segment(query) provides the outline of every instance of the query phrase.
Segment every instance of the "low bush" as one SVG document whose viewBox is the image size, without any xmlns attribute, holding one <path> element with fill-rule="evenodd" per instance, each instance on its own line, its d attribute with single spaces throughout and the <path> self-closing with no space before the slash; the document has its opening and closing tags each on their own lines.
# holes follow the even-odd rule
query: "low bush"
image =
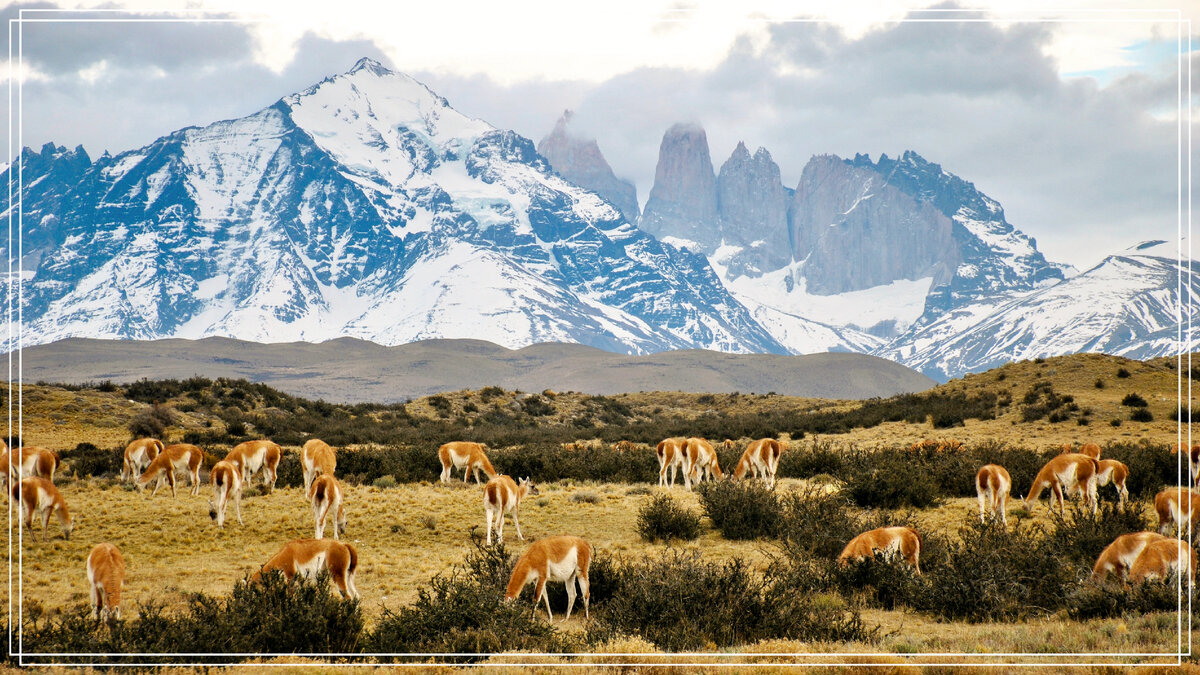
<svg viewBox="0 0 1200 675">
<path fill-rule="evenodd" d="M 418 597 L 412 604 L 396 610 L 386 608 L 365 641 L 366 651 L 379 652 L 461 653 L 460 661 L 469 663 L 480 661 L 489 653 L 517 650 L 544 652 L 571 651 L 579 646 L 568 636 L 561 635 L 547 620 L 530 611 L 529 601 L 505 602 L 504 596 L 509 576 L 515 561 L 502 544 L 492 547 L 483 546 L 476 535 L 474 542 L 475 549 L 462 564 L 453 568 L 449 574 L 440 574 L 418 590 Z"/>
<path fill-rule="evenodd" d="M 1150 529 L 1145 514 L 1145 504 L 1131 500 L 1122 505 L 1111 503 L 1102 503 L 1095 515 L 1082 506 L 1068 509 L 1061 516 L 1056 510 L 1051 512 L 1051 528 L 1046 543 L 1060 554 L 1084 568 L 1090 568 L 1104 548 L 1121 535 Z"/>
<path fill-rule="evenodd" d="M 1131 413 L 1130 418 L 1131 421 L 1140 422 L 1151 422 L 1154 418 L 1152 413 L 1146 408 L 1137 408 Z"/>
<path fill-rule="evenodd" d="M 1148 405 L 1147 401 L 1137 393 L 1129 393 L 1121 400 L 1121 405 L 1129 407 L 1147 407 Z"/>
<path fill-rule="evenodd" d="M 135 438 L 144 437 L 162 438 L 167 427 L 175 423 L 175 414 L 169 407 L 156 402 L 150 407 L 141 411 L 134 416 L 129 423 L 128 428 L 130 432 Z"/>
<path fill-rule="evenodd" d="M 1067 615 L 1078 621 L 1101 618 L 1112 618 L 1124 616 L 1139 616 L 1153 612 L 1177 612 L 1180 608 L 1180 600 L 1185 614 L 1188 610 L 1188 600 L 1185 580 L 1182 599 L 1177 579 L 1173 578 L 1166 581 L 1154 580 L 1127 587 L 1110 583 L 1101 584 L 1081 583 L 1071 593 L 1067 603 Z M 1193 597 L 1192 602 L 1192 612 L 1200 611 L 1200 597 Z"/>
<path fill-rule="evenodd" d="M 877 457 L 874 466 L 854 473 L 846 479 L 845 491 L 859 506 L 879 508 L 896 508 L 906 506 L 925 508 L 937 504 L 940 500 L 940 487 L 933 476 L 922 463 L 915 463 L 897 455 L 880 453 Z"/>
<path fill-rule="evenodd" d="M 1030 616 L 1047 614 L 1062 607 L 1068 592 L 1075 580 L 1077 571 L 1051 544 L 1043 529 L 1037 525 L 1018 523 L 1010 529 L 993 522 L 985 524 L 968 515 L 968 524 L 960 528 L 958 540 L 948 543 L 942 561 L 923 566 L 930 591 L 916 601 L 917 608 L 929 612 L 942 619 L 973 622 L 1023 619 Z"/>
<path fill-rule="evenodd" d="M 807 641 L 875 641 L 878 629 L 867 628 L 856 611 L 849 610 L 840 598 L 810 594 L 783 584 L 773 585 L 753 572 L 743 560 L 705 561 L 698 552 L 663 551 L 661 558 L 649 558 L 617 566 L 612 595 L 596 615 L 602 625 L 615 633 L 637 634 L 666 651 L 698 650 L 710 643 L 720 648 L 752 643 L 766 639 L 797 639 Z"/>
<path fill-rule="evenodd" d="M 286 653 L 309 654 L 357 652 L 364 623 L 358 601 L 347 601 L 331 593 L 328 573 L 322 573 L 314 582 L 300 578 L 290 584 L 277 572 L 265 575 L 261 583 L 238 582 L 229 596 L 215 597 L 199 593 L 191 595 L 185 608 L 167 615 L 159 604 L 142 605 L 135 619 L 114 621 L 107 627 L 90 619 L 90 609 L 82 604 L 52 619 L 36 611 L 27 612 L 23 644 L 27 652 L 145 652 L 163 654 L 154 658 L 171 662 L 173 653 Z M 141 661 L 145 657 L 114 657 L 119 662 Z M 246 658 L 233 656 L 228 658 L 205 657 L 232 663 Z M 109 662 L 113 657 L 95 657 L 95 662 Z M 179 661 L 190 662 L 195 658 L 181 655 Z M 73 656 L 72 661 L 90 658 Z"/>
<path fill-rule="evenodd" d="M 895 524 L 887 514 L 878 512 L 868 515 L 857 515 L 852 512 L 850 499 L 838 492 L 828 492 L 818 488 L 810 488 L 788 493 L 780 498 L 781 514 L 778 533 L 784 550 L 791 559 L 796 560 L 812 557 L 831 559 L 837 556 L 851 539 L 864 531 Z"/>
<path fill-rule="evenodd" d="M 1186 459 L 1182 460 L 1170 445 L 1151 443 L 1143 440 L 1136 443 L 1118 443 L 1105 446 L 1103 457 L 1121 461 L 1129 467 L 1129 474 L 1126 485 L 1131 497 L 1145 499 L 1151 498 L 1166 485 L 1179 485 L 1182 479 L 1186 485 L 1188 468 Z"/>
<path fill-rule="evenodd" d="M 77 473 L 81 476 L 92 476 L 109 477 L 119 475 L 122 470 L 124 461 L 124 453 L 123 448 L 116 448 L 103 450 L 90 443 L 85 442 L 79 444 L 73 449 L 60 452 L 60 459 L 69 470 Z"/>
<path fill-rule="evenodd" d="M 775 492 L 766 488 L 760 480 L 745 480 L 738 482 L 720 480 L 700 484 L 697 489 L 702 509 L 725 539 L 742 540 L 773 536 L 777 534 L 780 522 L 780 504 Z"/>
<path fill-rule="evenodd" d="M 637 529 L 641 537 L 648 541 L 679 539 L 688 540 L 696 539 L 700 533 L 700 517 L 689 509 L 677 503 L 675 499 L 668 494 L 658 494 L 649 498 L 639 510 L 637 521 Z"/>
</svg>

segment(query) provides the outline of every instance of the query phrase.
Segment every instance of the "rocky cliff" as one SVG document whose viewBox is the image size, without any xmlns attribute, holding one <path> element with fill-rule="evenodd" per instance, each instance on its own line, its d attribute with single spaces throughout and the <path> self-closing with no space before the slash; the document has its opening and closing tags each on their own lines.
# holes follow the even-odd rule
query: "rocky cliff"
<svg viewBox="0 0 1200 675">
<path fill-rule="evenodd" d="M 551 132 L 540 141 L 537 147 L 539 153 L 548 160 L 555 171 L 569 181 L 594 192 L 615 206 L 629 223 L 638 223 L 639 209 L 636 187 L 630 182 L 617 178 L 601 152 L 596 140 L 574 134 L 570 126 L 573 115 L 572 111 L 566 110 Z"/>
</svg>

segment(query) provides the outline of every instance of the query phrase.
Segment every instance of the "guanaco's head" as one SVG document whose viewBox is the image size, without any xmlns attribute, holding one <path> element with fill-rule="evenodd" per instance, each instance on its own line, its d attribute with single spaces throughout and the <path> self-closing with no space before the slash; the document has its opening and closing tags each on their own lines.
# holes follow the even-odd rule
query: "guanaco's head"
<svg viewBox="0 0 1200 675">
<path fill-rule="evenodd" d="M 536 485 L 532 482 L 530 477 L 520 478 L 520 486 L 527 489 L 527 495 L 532 496 L 536 496 L 540 494 Z"/>
</svg>

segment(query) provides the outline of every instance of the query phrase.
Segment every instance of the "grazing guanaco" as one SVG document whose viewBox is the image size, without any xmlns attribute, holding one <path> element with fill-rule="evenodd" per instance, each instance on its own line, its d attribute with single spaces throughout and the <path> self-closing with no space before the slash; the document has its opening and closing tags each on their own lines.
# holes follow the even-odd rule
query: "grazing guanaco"
<svg viewBox="0 0 1200 675">
<path fill-rule="evenodd" d="M 344 597 L 355 599 L 360 597 L 354 583 L 354 577 L 358 562 L 357 549 L 352 545 L 329 539 L 300 539 L 288 542 L 249 579 L 251 583 L 259 582 L 263 574 L 275 570 L 280 570 L 289 582 L 298 574 L 310 579 L 315 578 L 322 569 L 328 570 L 335 585 Z"/>
<path fill-rule="evenodd" d="M 724 439 L 721 444 L 721 449 L 727 452 L 730 452 L 736 449 L 736 445 L 734 441 L 730 439 Z"/>
<path fill-rule="evenodd" d="M 244 525 L 240 506 L 243 484 L 240 470 L 237 464 L 223 459 L 215 465 L 210 473 L 210 479 L 213 485 L 215 502 L 209 499 L 210 510 L 209 514 L 219 527 L 223 527 L 226 515 L 226 511 L 230 498 L 233 499 L 239 524 Z"/>
<path fill-rule="evenodd" d="M 19 479 L 31 476 L 41 477 L 53 482 L 55 473 L 60 465 L 60 458 L 56 453 L 44 447 L 29 446 L 12 449 L 7 456 L 7 464 L 13 477 Z"/>
<path fill-rule="evenodd" d="M 204 458 L 203 451 L 195 445 L 187 444 L 175 444 L 166 447 L 150 464 L 134 485 L 141 491 L 152 481 L 157 481 L 150 496 L 154 497 L 165 481 L 169 484 L 173 499 L 176 495 L 176 483 L 175 472 L 185 470 L 191 481 L 190 495 L 198 495 L 200 488 L 199 472 Z"/>
<path fill-rule="evenodd" d="M 125 447 L 123 466 L 120 477 L 122 481 L 132 480 L 136 481 L 140 476 L 142 472 L 158 455 L 165 447 L 161 441 L 151 438 L 143 438 L 132 441 Z"/>
<path fill-rule="evenodd" d="M 1156 494 L 1154 501 L 1154 505 L 1159 521 L 1158 531 L 1165 535 L 1171 535 L 1173 529 L 1177 528 L 1181 537 L 1186 537 L 1188 532 L 1193 526 L 1193 515 L 1200 506 L 1200 495 L 1186 488 L 1172 487 L 1163 490 Z"/>
<path fill-rule="evenodd" d="M 1128 497 L 1126 482 L 1129 472 L 1128 466 L 1119 461 L 1110 459 L 1099 460 L 1099 471 L 1097 475 L 1097 485 L 1101 487 L 1106 486 L 1111 482 L 1117 491 L 1120 504 L 1124 504 Z"/>
<path fill-rule="evenodd" d="M 1061 446 L 1062 454 L 1082 454 L 1099 461 L 1101 457 L 1102 451 L 1101 447 L 1097 444 L 1093 443 L 1085 443 L 1080 446 L 1078 450 L 1075 450 L 1073 444 L 1068 443 Z"/>
<path fill-rule="evenodd" d="M 656 453 L 660 467 L 659 487 L 668 487 L 667 474 L 669 468 L 670 474 L 669 487 L 673 487 L 676 479 L 676 472 L 684 467 L 684 459 L 686 439 L 682 438 L 667 438 L 656 445 Z"/>
<path fill-rule="evenodd" d="M 312 505 L 315 525 L 315 539 L 323 539 L 327 515 L 332 511 L 334 516 L 333 539 L 338 540 L 341 533 L 345 531 L 347 521 L 343 506 L 343 494 L 339 481 L 331 474 L 320 474 L 311 484 L 307 492 Z"/>
<path fill-rule="evenodd" d="M 1078 492 L 1082 495 L 1086 505 L 1095 513 L 1098 507 L 1097 492 L 1097 475 L 1099 471 L 1099 462 L 1089 456 L 1077 453 L 1068 453 L 1055 457 L 1045 464 L 1035 478 L 1029 492 L 1023 501 L 1026 509 L 1032 509 L 1032 504 L 1037 502 L 1043 490 L 1051 488 L 1051 510 L 1057 497 L 1060 515 L 1064 512 L 1065 496 Z"/>
<path fill-rule="evenodd" d="M 774 487 L 778 463 L 785 446 L 779 441 L 768 437 L 751 442 L 742 455 L 732 474 L 732 479 L 736 481 L 741 480 L 749 470 L 755 478 L 761 477 L 770 489 Z"/>
<path fill-rule="evenodd" d="M 277 469 L 282 455 L 282 451 L 279 445 L 269 440 L 254 440 L 241 443 L 233 447 L 224 459 L 237 465 L 245 485 L 252 485 L 254 477 L 261 473 L 263 477 L 263 484 L 267 487 L 268 492 L 272 492 L 277 479 Z"/>
<path fill-rule="evenodd" d="M 14 483 L 11 494 L 12 498 L 20 502 L 21 518 L 26 529 L 32 530 L 32 520 L 36 514 L 41 520 L 43 532 L 42 540 L 46 542 L 49 519 L 52 513 L 57 516 L 63 529 L 64 539 L 68 540 L 73 529 L 73 522 L 67 505 L 60 491 L 47 479 L 35 476 L 22 479 L 19 483 Z"/>
<path fill-rule="evenodd" d="M 1148 544 L 1166 539 L 1163 535 L 1155 532 L 1137 532 L 1119 536 L 1108 546 L 1103 550 L 1094 566 L 1091 578 L 1093 582 L 1099 583 L 1105 580 L 1109 573 L 1115 573 L 1120 581 L 1125 581 L 1131 568 Z"/>
<path fill-rule="evenodd" d="M 716 452 L 711 443 L 704 439 L 693 437 L 687 440 L 684 457 L 684 470 L 685 486 L 688 490 L 692 490 L 691 483 L 701 483 L 707 475 L 709 480 L 723 478 L 723 473 L 719 465 Z"/>
<path fill-rule="evenodd" d="M 87 557 L 85 566 L 87 578 L 89 583 L 93 618 L 106 621 L 121 618 L 120 601 L 125 575 L 125 563 L 119 550 L 111 543 L 103 542 L 94 546 Z"/>
<path fill-rule="evenodd" d="M 923 544 L 919 534 L 914 528 L 899 526 L 901 527 L 884 527 L 865 532 L 852 539 L 843 550 L 837 560 L 838 565 L 845 566 L 852 560 L 868 559 L 873 557 L 878 550 L 891 555 L 900 555 L 912 566 L 918 575 L 920 574 L 919 559 Z"/>
<path fill-rule="evenodd" d="M 1129 581 L 1133 584 L 1154 579 L 1168 580 L 1172 575 L 1179 574 L 1182 568 L 1186 565 L 1189 583 L 1194 586 L 1195 580 L 1195 556 L 1189 543 L 1179 539 L 1167 538 L 1148 544 L 1134 562 L 1129 572 Z"/>
<path fill-rule="evenodd" d="M 467 474 L 473 474 L 477 485 L 481 484 L 480 472 L 486 474 L 489 480 L 497 475 L 486 455 L 483 444 L 471 442 L 450 442 L 439 447 L 438 456 L 442 467 L 441 480 L 442 484 L 449 484 L 451 477 L 452 468 L 463 469 L 463 483 L 467 482 Z"/>
<path fill-rule="evenodd" d="M 540 492 L 528 477 L 520 479 L 519 485 L 506 475 L 500 475 L 488 481 L 484 488 L 485 523 L 487 530 L 487 544 L 491 545 L 492 541 L 493 519 L 495 519 L 497 536 L 501 543 L 503 539 L 504 513 L 511 512 L 519 539 L 524 540 L 519 523 L 519 504 L 526 495 L 536 496 Z"/>
<path fill-rule="evenodd" d="M 301 462 L 304 480 L 304 486 L 306 493 L 317 474 L 334 475 L 336 468 L 336 454 L 332 447 L 318 439 L 309 439 L 303 446 L 301 452 Z"/>
<path fill-rule="evenodd" d="M 565 582 L 568 599 L 567 613 L 564 621 L 569 619 L 576 596 L 576 582 L 582 595 L 586 618 L 590 618 L 589 611 L 590 594 L 588 571 L 593 555 L 592 546 L 583 538 L 572 536 L 556 536 L 535 541 L 518 560 L 510 578 L 505 595 L 505 601 L 514 601 L 528 583 L 535 582 L 534 603 L 535 610 L 539 600 L 544 600 L 549 619 L 554 620 L 545 587 L 548 580 Z"/>
<path fill-rule="evenodd" d="M 1006 507 L 1011 488 L 1012 482 L 1010 474 L 1004 467 L 994 464 L 987 464 L 979 469 L 975 479 L 977 495 L 979 501 L 980 515 L 981 522 L 986 522 L 986 515 L 990 512 L 993 518 L 998 517 L 1006 526 Z"/>
</svg>

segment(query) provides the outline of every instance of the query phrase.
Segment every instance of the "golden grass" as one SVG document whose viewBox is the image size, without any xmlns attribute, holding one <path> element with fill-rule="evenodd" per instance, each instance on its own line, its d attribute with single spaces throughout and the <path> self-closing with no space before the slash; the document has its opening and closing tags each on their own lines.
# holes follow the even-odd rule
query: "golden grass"
<svg viewBox="0 0 1200 675">
<path fill-rule="evenodd" d="M 72 540 L 65 541 L 53 521 L 47 544 L 37 531 L 21 545 L 25 600 L 55 611 L 87 599 L 83 560 L 94 543 L 111 540 L 125 552 L 128 570 L 124 607 L 131 615 L 140 599 L 182 602 L 186 591 L 222 594 L 268 559 L 286 540 L 312 536 L 311 509 L 298 488 L 244 499 L 245 527 L 231 514 L 222 532 L 207 518 L 208 485 L 194 498 L 182 487 L 177 500 L 161 494 L 152 499 L 103 479 L 66 480 L 61 487 L 78 521 Z M 965 427 L 934 431 L 929 424 L 892 423 L 823 438 L 837 445 L 899 445 L 927 438 L 955 438 L 968 442 L 996 439 L 1035 448 L 1084 441 L 1106 443 L 1144 439 L 1173 443 L 1177 426 L 1173 420 L 1177 382 L 1173 361 L 1161 359 L 1145 363 L 1101 355 L 1077 355 L 1015 364 L 941 385 L 944 391 L 1008 391 L 1016 403 L 1036 380 L 1049 380 L 1058 394 L 1072 394 L 1081 407 L 1093 409 L 1091 426 L 1019 422 L 1019 404 L 995 421 L 968 420 Z M 357 583 L 369 625 L 386 608 L 411 602 L 427 579 L 458 562 L 470 551 L 469 531 L 483 527 L 482 493 L 477 487 L 456 482 L 449 486 L 424 483 L 385 488 L 345 486 L 349 528 L 346 538 L 360 549 Z M 863 616 L 887 634 L 880 644 L 822 644 L 776 641 L 743 647 L 729 653 L 862 652 L 878 656 L 854 658 L 901 665 L 928 660 L 908 653 L 950 652 L 1139 651 L 1174 650 L 1174 614 L 1078 623 L 1060 616 L 1018 623 L 990 624 L 942 623 L 911 612 L 868 610 Z M 556 534 L 580 534 L 606 553 L 628 556 L 654 555 L 666 545 L 641 542 L 635 528 L 637 510 L 646 496 L 630 492 L 634 485 L 564 482 L 541 485 L 542 496 L 530 498 L 522 507 L 522 527 L 527 541 Z M 28 442 L 62 450 L 86 441 L 101 447 L 123 446 L 129 439 L 126 425 L 145 405 L 91 389 L 77 392 L 46 386 L 25 386 L 25 436 Z M 644 419 L 659 415 L 696 416 L 711 408 L 741 412 L 770 408 L 803 411 L 857 406 L 858 402 L 750 395 L 734 396 L 651 392 L 613 396 Z M 682 544 L 714 559 L 741 556 L 760 569 L 769 563 L 770 543 L 730 542 L 708 527 L 698 541 Z M 915 514 L 921 528 L 953 535 L 976 508 L 976 500 L 964 497 Z M 646 653 L 645 657 L 603 657 L 643 663 L 671 661 L 640 639 L 630 638 L 599 646 L 597 653 Z M 1131 423 L 1119 399 L 1133 391 L 1150 401 L 1151 423 Z M 180 426 L 171 429 L 168 440 L 178 440 L 186 430 L 222 424 L 199 413 L 180 413 Z M 583 394 L 555 394 L 556 417 L 565 419 L 583 409 Z M 476 392 L 447 393 L 456 416 L 470 400 L 483 408 Z M 438 415 L 424 398 L 410 405 L 411 414 Z M 505 529 L 511 551 L 524 549 L 510 520 Z M 520 656 L 497 657 L 483 670 L 516 672 L 502 664 Z M 699 510 L 696 497 L 678 487 L 672 493 L 690 507 Z M 594 503 L 570 499 L 583 491 L 600 496 Z M 583 620 L 574 617 L 564 630 L 580 630 Z M 795 489 L 801 481 L 780 480 L 781 489 Z M 288 672 L 324 672 L 315 664 Z M 1116 378 L 1117 368 L 1128 369 L 1130 378 Z M 1033 517 L 1047 518 L 1044 501 Z M 1125 420 L 1119 428 L 1107 424 L 1115 416 Z M 511 391 L 491 404 L 512 401 Z"/>
<path fill-rule="evenodd" d="M 83 562 L 92 545 L 107 540 L 121 547 L 128 565 L 124 609 L 131 617 L 139 601 L 156 600 L 182 604 L 188 591 L 223 594 L 273 554 L 285 541 L 312 535 L 311 510 L 298 488 L 285 488 L 243 500 L 244 527 L 232 515 L 222 531 L 207 516 L 208 485 L 197 498 L 182 488 L 176 499 L 162 492 L 154 499 L 103 479 L 66 481 L 61 488 L 77 519 L 73 537 L 67 542 L 52 520 L 49 542 L 40 541 L 40 529 L 26 531 L 21 550 L 24 602 L 35 602 L 51 613 L 88 599 Z M 361 554 L 357 581 L 369 625 L 385 607 L 395 608 L 412 601 L 426 580 L 458 562 L 470 551 L 470 529 L 483 527 L 482 490 L 457 482 L 449 486 L 422 484 L 383 489 L 365 486 L 345 487 L 349 529 L 344 539 L 355 544 Z M 775 641 L 733 649 L 731 653 L 862 652 L 907 664 L 913 653 L 963 652 L 983 655 L 1011 652 L 1173 651 L 1176 632 L 1174 614 L 1081 623 L 1058 617 L 1015 623 L 989 624 L 944 623 L 912 612 L 867 610 L 863 618 L 882 627 L 883 640 L 878 644 L 829 644 Z M 540 485 L 541 495 L 527 499 L 520 512 L 526 542 L 517 542 L 511 520 L 506 527 L 506 541 L 514 551 L 522 551 L 528 542 L 546 536 L 568 533 L 587 536 L 601 552 L 626 556 L 655 555 L 667 545 L 642 542 L 635 532 L 636 511 L 647 497 L 632 485 L 567 482 Z M 700 539 L 680 545 L 712 558 L 744 557 L 761 570 L 770 562 L 771 543 L 725 541 L 706 522 L 706 532 Z M 974 517 L 974 499 L 954 499 L 916 514 L 920 528 L 953 535 L 966 517 Z M 659 652 L 643 641 L 633 637 L 600 647 L 599 653 Z M 672 495 L 699 511 L 696 495 L 676 486 Z M 600 496 L 595 503 L 573 501 L 570 497 L 584 491 Z M 577 614 L 562 630 L 582 630 L 584 620 Z M 798 489 L 802 481 L 780 480 L 780 490 Z M 1034 510 L 1036 519 L 1047 518 L 1044 506 Z"/>
</svg>

